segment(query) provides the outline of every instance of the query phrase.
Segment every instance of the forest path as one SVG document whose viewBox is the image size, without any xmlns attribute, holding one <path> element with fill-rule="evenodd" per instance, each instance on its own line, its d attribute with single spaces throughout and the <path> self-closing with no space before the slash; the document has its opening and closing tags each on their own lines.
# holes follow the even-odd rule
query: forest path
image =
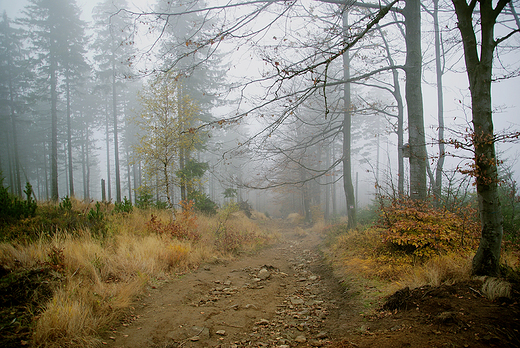
<svg viewBox="0 0 520 348">
<path fill-rule="evenodd" d="M 222 348 L 263 347 L 393 348 L 398 347 L 520 347 L 520 289 L 518 283 L 513 285 L 512 298 L 490 301 L 475 290 L 482 288 L 482 280 L 477 279 L 436 287 L 423 286 L 412 290 L 406 288 L 393 294 L 389 302 L 400 304 L 395 310 L 374 312 L 367 316 L 360 316 L 368 309 L 363 307 L 370 293 L 377 294 L 379 290 L 373 286 L 351 283 L 341 285 L 328 264 L 321 256 L 318 248 L 323 241 L 321 236 L 312 232 L 304 233 L 292 224 L 270 221 L 269 228 L 282 236 L 277 243 L 252 255 L 244 255 L 237 260 L 203 265 L 198 269 L 155 288 L 151 286 L 123 321 L 106 334 L 103 344 L 115 348 L 189 348 L 218 347 Z M 369 296 L 376 301 L 378 296 Z"/>
<path fill-rule="evenodd" d="M 352 308 L 344 297 L 342 288 L 320 256 L 317 247 L 322 240 L 318 235 L 311 233 L 296 233 L 292 225 L 281 223 L 275 226 L 282 237 L 279 242 L 252 255 L 244 256 L 234 261 L 202 265 L 199 269 L 168 282 L 156 288 L 150 288 L 123 322 L 107 333 L 104 343 L 110 347 L 138 348 L 151 347 L 157 348 L 176 347 L 269 347 L 324 346 L 345 329 L 342 325 L 348 325 L 350 316 L 355 315 L 353 310 L 342 313 L 339 308 Z"/>
</svg>

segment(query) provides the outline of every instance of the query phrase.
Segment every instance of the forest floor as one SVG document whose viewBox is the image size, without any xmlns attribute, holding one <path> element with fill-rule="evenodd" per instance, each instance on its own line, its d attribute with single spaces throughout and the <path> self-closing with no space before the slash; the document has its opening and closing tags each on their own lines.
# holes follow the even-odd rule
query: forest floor
<svg viewBox="0 0 520 348">
<path fill-rule="evenodd" d="M 481 282 L 477 280 L 445 286 L 401 290 L 369 309 L 359 295 L 359 290 L 349 289 L 349 284 L 337 277 L 318 249 L 323 237 L 312 233 L 296 233 L 291 225 L 283 225 L 280 230 L 282 237 L 280 242 L 253 255 L 244 255 L 235 261 L 222 261 L 203 265 L 197 270 L 174 279 L 160 280 L 143 295 L 120 322 L 108 330 L 103 338 L 103 345 L 117 348 L 220 347 L 224 348 L 243 347 L 520 347 L 520 299 L 517 287 L 513 292 L 513 299 L 488 300 L 480 294 Z M 369 288 L 362 291 L 378 291 Z"/>
<path fill-rule="evenodd" d="M 323 256 L 323 236 L 312 232 L 304 233 L 287 223 L 278 223 L 270 227 L 281 234 L 279 242 L 254 254 L 245 254 L 232 261 L 217 259 L 214 263 L 201 265 L 198 269 L 174 278 L 154 280 L 121 319 L 102 335 L 102 345 L 113 348 L 236 347 L 472 347 L 520 347 L 520 299 L 518 287 L 514 287 L 512 299 L 489 300 L 480 294 L 482 282 L 478 280 L 442 286 L 400 290 L 388 298 L 378 298 L 379 290 L 373 287 L 361 287 L 338 275 Z M 11 279 L 9 288 L 1 287 L 0 316 L 10 320 L 14 315 L 22 325 L 16 328 L 3 320 L 0 326 L 0 347 L 31 346 L 30 330 L 32 314 L 24 312 L 24 302 L 34 301 L 29 290 L 40 286 L 41 300 L 50 296 L 46 291 L 48 274 L 42 269 L 24 273 L 16 283 Z M 368 292 L 376 300 L 371 303 L 366 300 Z M 14 275 L 1 274 L 3 280 Z"/>
</svg>

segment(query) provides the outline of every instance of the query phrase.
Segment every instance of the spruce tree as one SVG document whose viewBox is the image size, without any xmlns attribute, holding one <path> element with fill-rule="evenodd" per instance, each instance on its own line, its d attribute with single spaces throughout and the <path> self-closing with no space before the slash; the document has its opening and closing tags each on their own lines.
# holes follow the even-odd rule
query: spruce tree
<svg viewBox="0 0 520 348">
<path fill-rule="evenodd" d="M 106 105 L 105 115 L 111 114 L 113 125 L 114 155 L 116 194 L 116 201 L 121 203 L 121 189 L 119 155 L 119 138 L 118 131 L 119 117 L 124 99 L 121 95 L 124 88 L 123 81 L 131 76 L 130 60 L 136 54 L 133 45 L 133 33 L 132 18 L 124 16 L 124 12 L 117 11 L 128 7 L 126 0 L 105 0 L 94 8 L 93 15 L 95 22 L 95 38 L 92 46 L 95 51 L 94 59 L 97 65 L 97 77 L 110 97 L 110 105 Z M 109 157 L 107 157 L 108 184 L 110 188 L 110 172 Z M 107 117 L 107 149 L 109 136 L 108 132 L 109 126 Z M 109 188 L 109 201 L 111 197 Z"/>
<path fill-rule="evenodd" d="M 29 35 L 29 45 L 35 59 L 34 70 L 38 76 L 37 80 L 39 93 L 42 99 L 49 103 L 51 120 L 51 135 L 50 139 L 51 145 L 50 163 L 51 175 L 51 199 L 57 201 L 59 197 L 58 184 L 58 105 L 61 101 L 59 95 L 59 89 L 60 83 L 65 82 L 73 66 L 79 67 L 78 63 L 83 53 L 84 31 L 85 24 L 80 19 L 80 11 L 74 0 L 30 0 L 23 12 L 24 16 L 19 22 L 24 25 Z"/>
</svg>

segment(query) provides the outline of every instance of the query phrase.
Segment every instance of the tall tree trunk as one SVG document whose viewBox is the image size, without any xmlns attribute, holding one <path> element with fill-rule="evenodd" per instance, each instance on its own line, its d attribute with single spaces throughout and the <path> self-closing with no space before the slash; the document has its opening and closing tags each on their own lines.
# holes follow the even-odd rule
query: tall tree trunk
<svg viewBox="0 0 520 348">
<path fill-rule="evenodd" d="M 128 149 L 128 146 L 126 146 L 126 156 L 127 166 L 126 164 L 127 169 L 127 173 L 128 191 L 128 199 L 130 202 L 131 203 L 133 202 L 132 195 L 132 185 L 131 174 L 130 161 L 130 157 Z"/>
<path fill-rule="evenodd" d="M 86 154 L 86 158 L 85 158 L 87 170 L 86 181 L 85 195 L 88 201 L 89 199 L 90 201 L 90 180 L 91 176 L 90 165 L 90 155 L 89 157 L 90 149 L 90 137 L 88 125 L 87 124 L 86 133 L 85 150 Z"/>
<path fill-rule="evenodd" d="M 336 187 L 336 179 L 335 174 L 332 179 L 333 180 L 332 187 L 332 213 L 335 217 L 337 214 L 337 206 Z M 332 162 L 335 162 L 335 143 L 333 143 L 332 146 Z M 338 170 L 334 169 L 334 173 Z"/>
<path fill-rule="evenodd" d="M 86 144 L 86 135 L 84 132 L 82 135 L 83 140 L 81 144 L 81 164 L 82 168 L 83 188 L 83 198 L 85 202 L 88 202 L 89 200 L 87 196 L 86 181 L 86 153 L 85 148 Z M 82 131 L 85 132 L 85 130 Z"/>
<path fill-rule="evenodd" d="M 54 40 L 55 33 L 51 32 L 51 43 L 49 57 L 50 55 L 50 85 L 51 107 L 51 199 L 56 202 L 59 200 L 58 184 L 58 143 L 57 120 L 57 69 L 55 39 Z"/>
<path fill-rule="evenodd" d="M 379 185 L 380 183 L 379 179 L 380 169 L 380 124 L 381 123 L 377 122 L 376 127 L 376 184 Z"/>
<path fill-rule="evenodd" d="M 117 109 L 116 80 L 115 59 L 113 56 L 112 63 L 112 73 L 113 71 L 112 80 L 112 106 L 113 116 L 114 130 L 113 128 L 114 136 L 114 150 L 115 158 L 114 162 L 115 168 L 116 192 L 116 200 L 119 204 L 121 201 L 121 194 L 120 171 L 119 159 L 118 136 L 118 124 Z"/>
<path fill-rule="evenodd" d="M 306 222 L 310 222 L 311 220 L 310 198 L 309 191 L 309 186 L 307 180 L 307 175 L 306 170 L 305 168 L 300 166 L 299 170 L 300 174 L 300 180 L 303 184 L 301 190 L 301 203 L 302 205 L 304 218 Z"/>
<path fill-rule="evenodd" d="M 47 150 L 48 145 L 46 141 L 44 141 L 43 144 L 43 162 L 45 181 L 45 199 L 48 200 L 49 198 L 49 175 L 47 166 L 48 160 L 47 155 L 48 157 L 48 148 Z"/>
<path fill-rule="evenodd" d="M 109 115 L 108 106 L 107 104 L 106 117 L 105 131 L 106 133 L 106 152 L 107 174 L 107 186 L 108 200 L 110 203 L 112 199 L 111 194 L 111 180 L 110 159 L 110 141 L 109 136 L 110 138 L 109 127 Z"/>
<path fill-rule="evenodd" d="M 433 193 L 436 202 L 439 206 L 442 193 L 442 173 L 444 164 L 445 156 L 444 134 L 443 97 L 443 86 L 442 81 L 443 69 L 441 61 L 441 48 L 440 29 L 438 17 L 439 6 L 439 0 L 434 0 L 434 10 L 433 15 L 434 21 L 436 65 L 437 89 L 438 120 L 438 137 L 439 157 L 435 171 L 435 181 L 433 187 Z"/>
<path fill-rule="evenodd" d="M 41 200 L 41 184 L 40 179 L 41 181 L 40 174 L 40 167 L 38 166 L 37 165 L 36 170 L 37 186 L 37 190 L 38 200 Z"/>
<path fill-rule="evenodd" d="M 167 163 L 169 162 L 165 161 L 163 164 L 163 173 L 165 182 L 166 196 L 168 204 L 168 207 L 172 207 L 172 203 L 170 191 L 170 185 L 169 176 L 168 172 L 169 172 Z"/>
<path fill-rule="evenodd" d="M 404 106 L 399 80 L 399 74 L 398 69 L 392 69 L 393 85 L 393 89 L 392 94 L 396 100 L 398 112 L 397 117 L 397 134 L 398 142 L 397 140 L 398 170 L 398 195 L 400 196 L 404 194 L 404 155 L 403 151 L 404 139 Z M 383 41 L 387 55 L 387 59 L 390 66 L 394 66 L 395 63 L 391 54 L 390 47 L 382 30 L 379 25 L 377 27 Z"/>
<path fill-rule="evenodd" d="M 139 176 L 138 169 L 138 164 L 134 162 L 133 165 L 133 173 L 134 179 L 133 177 L 134 193 L 134 202 L 137 203 L 137 190 L 140 185 L 138 182 L 138 174 Z"/>
<path fill-rule="evenodd" d="M 7 52 L 8 58 L 8 66 L 7 70 L 9 83 L 9 96 L 10 98 L 9 103 L 11 120 L 12 130 L 12 137 L 14 156 L 14 193 L 21 198 L 22 194 L 22 187 L 20 175 L 20 162 L 18 150 L 17 128 L 16 125 L 16 116 L 15 103 L 12 72 L 10 68 L 13 65 L 11 56 L 10 51 Z M 8 20 L 5 17 L 4 20 Z"/>
<path fill-rule="evenodd" d="M 344 85 L 344 117 L 342 131 L 343 129 L 343 184 L 346 197 L 346 204 L 348 221 L 347 222 L 347 228 L 351 229 L 355 227 L 357 223 L 356 218 L 356 202 L 354 194 L 354 188 L 352 182 L 351 155 L 351 105 L 350 82 L 346 82 Z M 349 51 L 347 50 L 343 55 L 343 66 L 344 80 L 347 81 L 350 79 L 350 64 Z M 349 27 L 348 20 L 348 12 L 346 8 L 343 13 L 343 34 L 346 40 Z"/>
<path fill-rule="evenodd" d="M 65 142 L 63 145 L 63 157 L 61 158 L 64 158 L 64 167 L 67 172 L 68 165 L 67 150 L 67 145 Z M 67 173 L 65 176 L 65 184 L 66 190 L 68 190 L 69 182 L 69 178 Z M 67 195 L 68 197 L 68 192 Z"/>
<path fill-rule="evenodd" d="M 17 130 L 16 123 L 16 114 L 14 110 L 14 106 L 11 106 L 11 117 L 12 133 L 12 137 L 14 156 L 13 160 L 14 164 L 13 172 L 14 176 L 14 193 L 21 198 L 22 194 L 22 189 L 20 173 L 20 162 L 18 148 Z M 14 105 L 14 102 L 11 96 L 11 105 Z"/>
<path fill-rule="evenodd" d="M 182 174 L 180 181 L 181 200 L 184 201 L 187 199 L 186 180 L 186 178 Z M 181 172 L 184 172 L 185 166 L 185 153 L 184 155 L 185 150 L 181 147 L 179 150 L 179 168 Z"/>
<path fill-rule="evenodd" d="M 497 275 L 499 271 L 500 250 L 503 232 L 501 207 L 498 195 L 498 183 L 497 162 L 494 143 L 494 136 L 492 115 L 491 90 L 493 52 L 497 44 L 494 39 L 494 29 L 496 18 L 508 1 L 499 0 L 494 10 L 491 0 L 480 0 L 480 29 L 481 39 L 477 40 L 473 26 L 473 14 L 475 3 L 467 4 L 465 0 L 453 0 L 458 21 L 458 27 L 462 37 L 466 67 L 470 87 L 472 111 L 473 137 L 475 152 L 475 169 L 477 193 L 481 223 L 481 237 L 479 246 L 473 261 L 473 273 L 479 275 Z M 478 51 L 480 47 L 480 58 Z"/>
<path fill-rule="evenodd" d="M 331 177 L 330 172 L 329 174 L 325 176 L 325 216 L 324 216 L 326 221 L 329 220 L 330 216 L 330 203 L 331 181 Z M 331 163 L 331 150 L 329 145 L 328 147 L 327 145 L 325 158 L 326 158 L 326 166 L 327 170 L 330 167 Z"/>
<path fill-rule="evenodd" d="M 6 152 L 8 153 L 2 154 L 6 156 L 6 157 L 8 169 L 9 186 L 12 194 L 17 194 L 14 190 L 15 184 L 14 177 L 15 175 L 14 170 L 13 157 L 14 157 L 11 151 L 11 145 L 10 136 L 8 128 L 4 128 L 6 129 L 3 129 L 5 137 L 7 143 Z"/>
<path fill-rule="evenodd" d="M 69 193 L 70 197 L 74 197 L 75 193 L 74 192 L 73 171 L 72 148 L 72 142 L 71 111 L 70 90 L 70 86 L 69 75 L 66 78 L 66 88 L 67 110 L 67 140 L 68 162 L 69 188 Z"/>
<path fill-rule="evenodd" d="M 182 140 L 183 134 L 179 133 L 179 143 L 181 144 L 179 150 L 179 170 L 183 173 L 180 179 L 180 184 L 181 200 L 186 202 L 187 198 L 187 179 L 184 174 L 185 167 L 187 158 L 187 150 L 185 149 L 185 145 Z M 178 113 L 178 117 L 180 128 L 180 132 L 184 131 L 185 127 L 185 120 L 182 100 L 183 98 L 183 93 L 181 84 L 179 84 L 178 89 L 177 101 Z"/>
<path fill-rule="evenodd" d="M 421 38 L 421 29 L 420 0 L 408 0 L 403 11 L 405 18 L 405 22 L 406 34 L 405 38 L 406 44 L 406 96 L 408 116 L 410 158 L 410 197 L 415 200 L 422 200 L 426 198 L 427 187 L 426 184 L 426 163 L 427 159 L 425 139 L 423 108 L 421 81 L 422 67 Z"/>
</svg>

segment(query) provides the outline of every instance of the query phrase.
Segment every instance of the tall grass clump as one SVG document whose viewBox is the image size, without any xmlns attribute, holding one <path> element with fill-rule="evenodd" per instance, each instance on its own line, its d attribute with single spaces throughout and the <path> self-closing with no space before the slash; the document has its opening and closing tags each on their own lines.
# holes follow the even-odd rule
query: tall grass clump
<svg viewBox="0 0 520 348">
<path fill-rule="evenodd" d="M 216 217 L 216 223 L 213 228 L 214 232 L 213 244 L 218 251 L 225 255 L 231 256 L 246 252 L 250 252 L 270 243 L 273 239 L 273 235 L 266 232 L 248 217 L 246 212 L 242 209 L 240 205 L 234 202 L 230 202 L 223 207 L 218 213 Z"/>
</svg>

